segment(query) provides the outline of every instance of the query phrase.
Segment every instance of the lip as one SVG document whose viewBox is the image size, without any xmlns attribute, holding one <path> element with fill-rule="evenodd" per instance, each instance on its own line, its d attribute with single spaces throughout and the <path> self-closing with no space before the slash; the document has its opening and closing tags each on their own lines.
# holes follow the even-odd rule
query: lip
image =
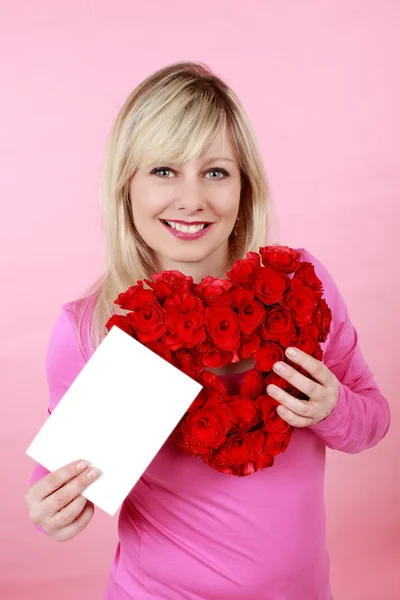
<svg viewBox="0 0 400 600">
<path fill-rule="evenodd" d="M 189 222 L 181 220 L 161 219 L 163 220 L 175 223 L 187 225 L 197 225 L 209 223 L 211 222 L 203 221 L 197 221 Z"/>
<path fill-rule="evenodd" d="M 167 230 L 175 237 L 179 239 L 191 241 L 189 240 L 195 240 L 205 235 L 211 229 L 213 225 L 212 223 L 207 227 L 195 233 L 190 233 L 179 231 L 173 228 L 168 226 L 160 219 L 162 226 Z M 182 221 L 173 221 L 173 222 L 185 224 L 189 225 L 202 224 L 206 222 L 195 222 L 189 223 Z"/>
</svg>

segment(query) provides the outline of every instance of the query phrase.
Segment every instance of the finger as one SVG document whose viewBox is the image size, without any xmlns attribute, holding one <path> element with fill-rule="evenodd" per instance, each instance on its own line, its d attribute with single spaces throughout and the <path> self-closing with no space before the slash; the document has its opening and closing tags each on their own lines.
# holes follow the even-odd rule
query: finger
<svg viewBox="0 0 400 600">
<path fill-rule="evenodd" d="M 292 412 L 298 415 L 298 416 L 307 417 L 309 420 L 313 418 L 315 410 L 315 406 L 307 400 L 302 400 L 294 397 L 285 391 L 273 385 L 267 385 L 267 393 L 279 402 Z M 279 410 L 277 414 L 280 414 Z"/>
<path fill-rule="evenodd" d="M 75 498 L 68 504 L 49 519 L 48 526 L 53 530 L 59 530 L 64 528 L 69 525 L 78 518 L 84 509 L 88 501 L 82 494 L 80 494 Z"/>
<path fill-rule="evenodd" d="M 281 418 L 286 422 L 291 425 L 295 427 L 302 428 L 306 427 L 312 424 L 313 420 L 307 417 L 303 417 L 298 415 L 294 413 L 290 410 L 286 408 L 283 409 L 283 413 L 278 407 L 278 413 Z"/>
<path fill-rule="evenodd" d="M 86 469 L 88 465 L 87 461 L 77 460 L 58 469 L 47 475 L 33 484 L 26 495 L 39 502 L 48 496 L 52 494 L 59 488 L 75 477 L 85 469 Z"/>
<path fill-rule="evenodd" d="M 286 349 L 285 354 L 292 362 L 302 367 L 308 373 L 319 383 L 323 386 L 329 385 L 333 375 L 325 364 L 321 361 L 303 351 L 298 348 L 291 347 Z M 290 353 L 293 349 L 296 353 L 293 357 Z M 313 383 L 310 379 L 304 378 L 312 383 Z"/>
<path fill-rule="evenodd" d="M 278 362 L 273 365 L 273 370 L 283 379 L 291 384 L 295 388 L 302 392 L 309 397 L 315 397 L 318 393 L 322 392 L 322 386 L 301 373 L 286 363 L 282 362 Z"/>
<path fill-rule="evenodd" d="M 98 477 L 99 473 L 97 469 L 91 467 L 67 483 L 61 488 L 57 489 L 54 493 L 43 500 L 40 504 L 40 509 L 43 514 L 50 518 L 66 506 L 73 500 Z"/>
<path fill-rule="evenodd" d="M 94 513 L 94 506 L 92 502 L 88 501 L 84 508 L 82 512 L 73 523 L 53 533 L 52 536 L 56 541 L 67 541 L 74 537 L 84 529 L 88 524 L 92 518 Z"/>
</svg>

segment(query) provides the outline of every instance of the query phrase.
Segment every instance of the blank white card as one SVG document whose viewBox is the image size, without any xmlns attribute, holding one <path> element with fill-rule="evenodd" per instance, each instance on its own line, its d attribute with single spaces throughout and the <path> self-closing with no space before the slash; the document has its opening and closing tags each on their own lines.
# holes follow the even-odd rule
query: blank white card
<svg viewBox="0 0 400 600">
<path fill-rule="evenodd" d="M 83 368 L 38 433 L 25 453 L 49 470 L 53 471 L 81 457 L 102 471 L 100 476 L 83 491 L 83 496 L 111 515 L 115 513 L 189 407 L 202 388 L 200 384 L 114 325 Z"/>
</svg>

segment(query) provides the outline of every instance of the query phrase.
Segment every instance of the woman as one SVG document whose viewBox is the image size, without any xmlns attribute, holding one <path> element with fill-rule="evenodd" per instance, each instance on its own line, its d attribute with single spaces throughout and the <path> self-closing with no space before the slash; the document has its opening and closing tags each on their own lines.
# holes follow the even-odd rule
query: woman
<svg viewBox="0 0 400 600">
<path fill-rule="evenodd" d="M 311 397 L 307 403 L 279 390 L 275 397 L 287 410 L 281 417 L 295 427 L 286 452 L 275 457 L 274 465 L 247 477 L 228 476 L 179 451 L 168 439 L 123 503 L 119 518 L 119 540 L 107 587 L 105 600 L 150 599 L 184 600 L 332 600 L 325 532 L 324 481 L 326 446 L 352 454 L 375 446 L 387 433 L 390 422 L 389 406 L 378 387 L 358 345 L 358 337 L 336 284 L 324 266 L 304 248 L 300 248 L 301 259 L 312 262 L 324 288 L 324 295 L 333 313 L 330 334 L 323 346 L 323 363 L 301 351 L 292 359 L 314 377 L 314 383 L 289 366 L 281 375 Z M 202 64 L 179 63 L 160 70 L 140 84 L 125 101 L 111 132 L 104 165 L 102 188 L 102 206 L 105 240 L 104 273 L 81 299 L 66 303 L 51 335 L 47 356 L 50 413 L 55 407 L 106 334 L 105 324 L 113 313 L 127 314 L 114 303 L 118 295 L 138 280 L 164 269 L 177 269 L 198 281 L 208 275 L 223 277 L 235 260 L 268 244 L 270 208 L 266 178 L 252 128 L 239 101 L 231 89 Z M 37 528 L 59 540 L 69 540 L 85 528 L 94 514 L 94 506 L 80 494 L 90 481 L 74 462 L 52 474 L 37 464 L 26 496 L 30 516 Z M 244 373 L 252 367 L 252 361 L 243 361 L 215 371 L 233 393 L 237 389 Z"/>
</svg>

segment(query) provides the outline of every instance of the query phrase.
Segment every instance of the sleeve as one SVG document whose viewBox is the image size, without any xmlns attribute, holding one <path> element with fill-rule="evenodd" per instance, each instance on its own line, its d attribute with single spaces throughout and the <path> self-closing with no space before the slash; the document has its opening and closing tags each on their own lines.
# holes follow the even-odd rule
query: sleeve
<svg viewBox="0 0 400 600">
<path fill-rule="evenodd" d="M 339 450 L 353 455 L 374 446 L 388 433 L 391 419 L 388 401 L 382 394 L 363 355 L 358 342 L 358 334 L 351 321 L 349 313 L 342 296 L 337 287 L 333 278 L 324 265 L 306 250 L 304 259 L 314 265 L 316 273 L 323 285 L 324 291 L 323 295 L 332 311 L 332 321 L 322 361 L 339 380 L 339 397 L 335 407 L 328 417 L 316 424 L 308 426 L 329 448 Z"/>
<path fill-rule="evenodd" d="M 70 315 L 68 310 L 64 305 L 61 310 L 61 314 L 52 329 L 49 340 L 46 353 L 46 376 L 49 396 L 47 412 L 51 414 L 54 409 L 65 394 L 85 365 L 86 361 L 80 349 L 76 332 Z M 31 476 L 29 486 L 51 472 L 37 462 Z M 44 533 L 48 533 L 39 526 L 35 524 L 36 529 Z"/>
</svg>

